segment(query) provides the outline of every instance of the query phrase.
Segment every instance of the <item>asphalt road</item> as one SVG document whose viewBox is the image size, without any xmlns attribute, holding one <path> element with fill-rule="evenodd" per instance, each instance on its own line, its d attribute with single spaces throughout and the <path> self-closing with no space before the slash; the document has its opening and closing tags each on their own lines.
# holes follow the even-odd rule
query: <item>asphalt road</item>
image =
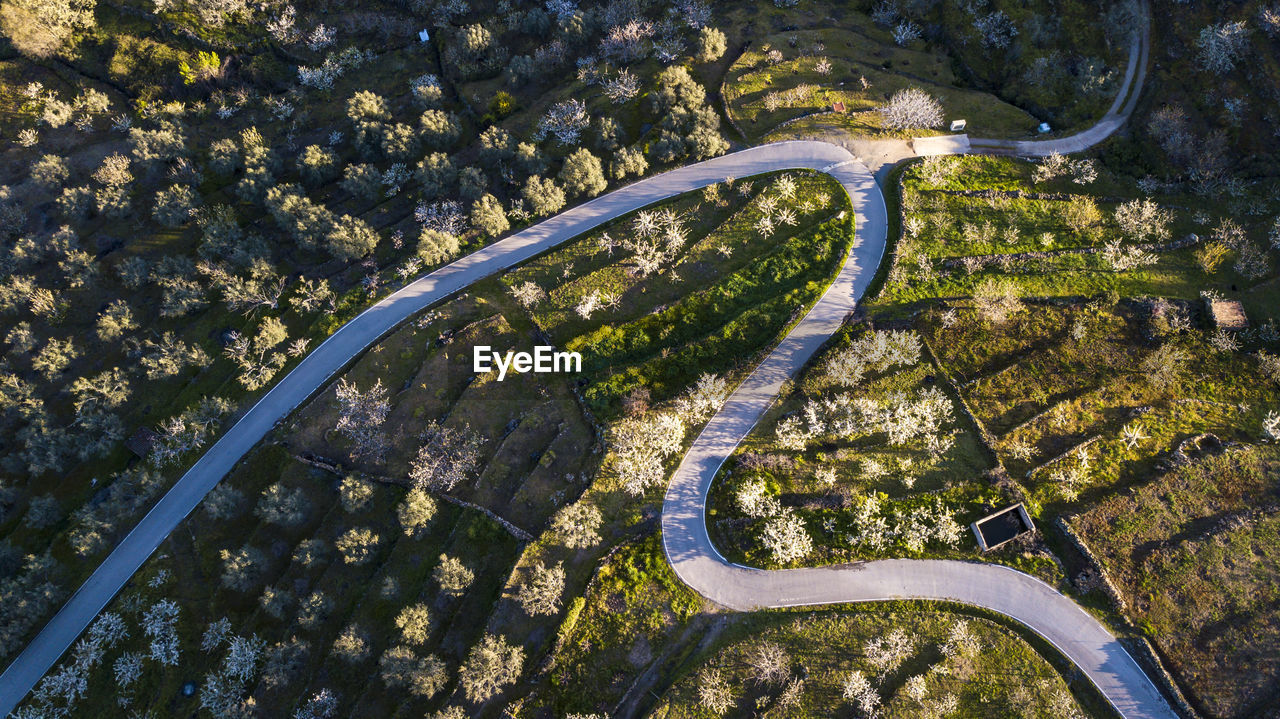
<svg viewBox="0 0 1280 719">
<path fill-rule="evenodd" d="M 857 241 L 834 283 L 793 330 L 731 395 L 697 438 L 672 477 L 665 497 L 662 520 L 664 548 L 676 574 L 698 593 L 726 607 L 741 610 L 899 599 L 945 600 L 986 608 L 1017 620 L 1042 636 L 1080 667 L 1125 719 L 1176 719 L 1177 715 L 1117 639 L 1098 621 L 1065 596 L 1035 578 L 1003 566 L 973 562 L 930 560 L 883 560 L 838 567 L 769 571 L 744 567 L 727 562 L 713 546 L 705 521 L 706 498 L 715 474 L 774 401 L 786 379 L 792 378 L 853 310 L 875 272 L 886 244 L 888 220 L 883 198 L 869 170 L 855 160 L 829 170 L 850 194 L 858 222 Z"/>
<path fill-rule="evenodd" d="M 1037 632 L 1077 664 L 1126 719 L 1170 719 L 1176 716 L 1147 677 L 1106 628 L 1063 595 L 1033 577 L 998 565 L 936 560 L 885 560 L 834 568 L 765 571 L 728 564 L 711 543 L 704 520 L 705 499 L 715 473 L 774 400 L 782 387 L 841 325 L 867 287 L 885 250 L 888 222 L 883 196 L 871 172 L 844 148 L 827 142 L 801 141 L 760 146 L 660 174 L 609 193 L 517 233 L 420 278 L 363 312 L 323 342 L 245 414 L 182 476 L 0 676 L 0 715 L 8 715 L 153 553 L 160 543 L 273 427 L 364 350 L 407 318 L 445 297 L 623 214 L 727 178 L 803 167 L 826 172 L 840 181 L 852 200 L 858 223 L 858 238 L 835 281 L 804 318 L 739 387 L 701 433 L 672 478 L 664 503 L 663 534 L 667 554 L 678 576 L 698 592 L 717 603 L 739 610 L 911 598 L 948 600 L 981 607 L 1009 616 Z M 1149 42 L 1145 32 L 1133 50 L 1122 90 L 1102 123 L 1078 135 L 1035 144 L 974 140 L 974 151 L 1037 155 L 1080 150 L 1104 140 L 1127 120 L 1142 84 Z"/>
<path fill-rule="evenodd" d="M 792 142 L 756 147 L 650 177 L 573 208 L 460 259 L 417 280 L 369 308 L 325 340 L 242 416 L 174 485 L 81 586 L 0 677 L 0 716 L 7 716 L 127 582 L 171 531 L 197 506 L 204 496 L 281 420 L 370 345 L 413 314 L 483 278 L 520 263 L 594 227 L 639 208 L 732 177 L 743 177 L 770 171 L 805 168 L 820 170 L 851 158 L 845 150 L 824 143 Z"/>
</svg>

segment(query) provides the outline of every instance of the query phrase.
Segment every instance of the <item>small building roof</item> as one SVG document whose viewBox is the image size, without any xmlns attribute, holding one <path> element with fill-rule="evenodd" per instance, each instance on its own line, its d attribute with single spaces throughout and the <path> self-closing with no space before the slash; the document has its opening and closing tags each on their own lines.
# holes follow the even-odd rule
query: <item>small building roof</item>
<svg viewBox="0 0 1280 719">
<path fill-rule="evenodd" d="M 1235 331 L 1243 330 L 1248 328 L 1248 320 L 1242 303 L 1237 300 L 1213 299 L 1208 301 L 1209 314 L 1215 326 L 1223 329 Z"/>
<path fill-rule="evenodd" d="M 992 513 L 972 523 L 971 528 L 982 552 L 993 550 L 1028 532 L 1035 531 L 1035 526 L 1023 503 L 1020 502 Z"/>
<path fill-rule="evenodd" d="M 833 102 L 832 109 L 833 111 L 842 113 L 846 111 L 846 106 L 844 102 L 840 101 Z"/>
<path fill-rule="evenodd" d="M 158 436 L 153 430 L 147 427 L 141 427 L 130 437 L 125 442 L 126 448 L 141 458 L 145 458 L 149 453 Z"/>
</svg>

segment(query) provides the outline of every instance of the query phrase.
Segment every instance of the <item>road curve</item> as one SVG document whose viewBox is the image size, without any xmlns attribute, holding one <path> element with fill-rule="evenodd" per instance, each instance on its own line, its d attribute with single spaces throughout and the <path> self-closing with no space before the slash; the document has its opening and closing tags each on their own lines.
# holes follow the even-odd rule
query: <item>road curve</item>
<svg viewBox="0 0 1280 719">
<path fill-rule="evenodd" d="M 1037 579 L 1004 566 L 974 562 L 934 560 L 881 560 L 836 567 L 768 571 L 731 564 L 716 551 L 705 523 L 706 497 L 717 471 L 771 405 L 785 381 L 795 375 L 853 309 L 872 278 L 886 244 L 888 217 L 882 196 L 869 170 L 854 160 L 829 169 L 850 195 L 858 221 L 857 240 L 834 283 L 795 327 L 734 392 L 698 436 L 673 475 L 664 500 L 662 534 L 666 554 L 679 578 L 700 594 L 721 605 L 740 610 L 900 599 L 946 600 L 989 609 L 1019 621 L 1055 646 L 1084 672 L 1125 719 L 1178 719 L 1161 694 L 1116 638 L 1099 621 L 1061 593 Z"/>
<path fill-rule="evenodd" d="M 733 177 L 790 169 L 824 169 L 852 158 L 844 149 L 818 142 L 788 142 L 756 147 L 652 176 L 592 200 L 503 239 L 420 278 L 366 310 L 326 339 L 240 418 L 202 457 L 187 471 L 111 553 L 0 676 L 0 716 L 7 716 L 105 607 L 173 529 L 196 507 L 205 495 L 283 418 L 322 386 L 358 354 L 411 315 L 481 279 L 522 262 L 596 226 L 644 206 Z"/>
<path fill-rule="evenodd" d="M 677 576 L 701 595 L 732 609 L 742 610 L 903 599 L 943 600 L 984 608 L 1014 619 L 1040 635 L 1077 665 L 1124 719 L 1178 719 L 1178 715 L 1120 643 L 1098 620 L 1044 582 L 1008 567 L 974 562 L 935 560 L 881 560 L 834 567 L 766 571 L 729 563 L 713 546 L 705 522 L 706 499 L 715 474 L 772 403 L 784 381 L 794 376 L 853 309 L 873 276 L 886 243 L 887 218 L 883 197 L 868 170 L 857 161 L 830 170 L 850 195 L 858 222 L 858 239 L 835 282 L 796 327 L 731 395 L 695 440 L 671 479 L 664 501 L 662 524 L 664 548 Z M 1044 141 L 970 140 L 973 153 L 1038 156 L 1075 153 L 1100 143 L 1128 122 L 1144 84 L 1149 52 L 1149 7 L 1143 2 L 1143 27 L 1132 43 L 1125 77 L 1114 103 L 1098 124 L 1075 135 Z"/>
<path fill-rule="evenodd" d="M 8 716 L 164 540 L 218 482 L 282 419 L 321 387 L 358 354 L 411 315 L 460 290 L 632 210 L 729 178 L 790 169 L 814 169 L 835 176 L 850 196 L 858 221 L 858 238 L 835 281 L 804 318 L 737 389 L 701 433 L 673 476 L 664 504 L 663 537 L 668 557 L 680 578 L 708 598 L 731 608 L 748 609 L 910 598 L 944 599 L 986 608 L 1022 622 L 1055 645 L 1083 670 L 1126 719 L 1176 717 L 1140 668 L 1099 622 L 1052 588 L 1027 575 L 996 565 L 934 560 L 886 560 L 838 568 L 765 571 L 731 565 L 711 545 L 703 517 L 706 495 L 715 474 L 778 394 L 783 381 L 794 375 L 839 327 L 867 287 L 886 247 L 888 220 L 884 199 L 871 173 L 844 148 L 826 142 L 794 141 L 760 146 L 663 173 L 616 190 L 510 236 L 420 278 L 361 313 L 325 340 L 241 417 L 164 495 L 0 676 L 0 716 Z M 1141 58 L 1137 86 L 1141 88 L 1148 42 L 1144 33 L 1139 56 L 1132 52 L 1123 90 L 1102 124 L 1079 135 L 1036 144 L 975 141 L 977 151 L 1033 155 L 1075 151 L 1099 142 L 1124 123 L 1139 92 L 1133 86 L 1136 59 Z"/>
<path fill-rule="evenodd" d="M 1145 0 L 1137 4 L 1140 24 L 1131 43 L 1125 76 L 1110 108 L 1096 124 L 1087 129 L 1069 136 L 1046 140 L 1020 141 L 973 138 L 969 139 L 971 151 L 983 154 L 1001 154 L 1025 157 L 1043 157 L 1053 154 L 1068 154 L 1086 150 L 1105 140 L 1126 124 L 1136 105 L 1145 81 L 1150 49 L 1150 6 Z"/>
</svg>

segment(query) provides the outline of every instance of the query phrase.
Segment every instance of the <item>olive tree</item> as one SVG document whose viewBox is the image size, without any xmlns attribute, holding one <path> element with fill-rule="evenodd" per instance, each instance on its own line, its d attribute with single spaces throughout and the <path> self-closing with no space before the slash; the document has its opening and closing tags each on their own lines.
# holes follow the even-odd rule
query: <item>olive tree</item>
<svg viewBox="0 0 1280 719">
<path fill-rule="evenodd" d="M 153 214 L 154 219 L 159 223 L 168 227 L 178 227 L 190 220 L 201 201 L 200 195 L 187 185 L 176 184 L 156 192 Z"/>
<path fill-rule="evenodd" d="M 566 158 L 559 174 L 559 178 L 564 187 L 566 193 L 574 196 L 585 195 L 589 198 L 597 195 L 607 187 L 607 183 L 600 160 L 588 150 L 584 148 L 580 148 L 572 153 Z"/>
<path fill-rule="evenodd" d="M 517 594 L 517 601 L 528 615 L 534 616 L 555 614 L 559 609 L 565 582 L 565 574 L 562 564 L 547 566 L 539 563 L 532 568 Z"/>
<path fill-rule="evenodd" d="M 420 232 L 416 255 L 429 265 L 439 264 L 457 257 L 461 250 L 460 242 L 457 236 L 450 233 L 429 228 L 425 228 Z"/>
<path fill-rule="evenodd" d="M 408 491 L 397 509 L 397 518 L 406 535 L 410 537 L 420 537 L 437 512 L 437 503 L 424 489 L 415 488 Z"/>
<path fill-rule="evenodd" d="M 510 225 L 504 208 L 499 200 L 491 194 L 485 193 L 472 206 L 470 214 L 470 220 L 473 227 L 491 237 L 496 237 L 509 229 Z"/>
<path fill-rule="evenodd" d="M 395 623 L 400 632 L 402 640 L 411 645 L 422 646 L 427 644 L 430 635 L 431 625 L 430 611 L 425 604 L 417 603 L 405 607 L 395 619 Z"/>
<path fill-rule="evenodd" d="M 447 155 L 441 152 L 434 152 L 429 154 L 418 163 L 415 175 L 419 182 L 422 193 L 427 199 L 441 195 L 446 194 L 456 181 L 457 173 L 455 166 Z"/>
<path fill-rule="evenodd" d="M 380 676 L 389 687 L 405 687 L 413 696 L 429 698 L 438 693 L 448 681 L 448 674 L 444 664 L 439 658 L 430 654 L 421 658 L 412 648 L 402 645 L 397 645 L 387 650 L 379 660 Z"/>
<path fill-rule="evenodd" d="M 451 597 L 457 597 L 462 595 L 474 580 L 474 572 L 463 564 L 460 560 L 441 554 L 439 565 L 434 569 L 432 575 L 439 586 L 442 593 Z"/>
<path fill-rule="evenodd" d="M 696 56 L 699 61 L 705 63 L 714 62 L 723 56 L 727 48 L 727 38 L 724 32 L 709 26 L 705 26 L 699 31 Z"/>
<path fill-rule="evenodd" d="M 369 640 L 367 632 L 357 624 L 351 624 L 346 627 L 334 641 L 332 647 L 334 656 L 349 664 L 357 664 L 367 659 L 370 653 Z"/>
<path fill-rule="evenodd" d="M 297 167 L 299 174 L 305 183 L 314 187 L 333 179 L 337 175 L 338 158 L 335 152 L 315 144 L 307 146 L 297 157 Z"/>
<path fill-rule="evenodd" d="M 223 549 L 219 552 L 223 565 L 221 580 L 222 585 L 235 591 L 246 592 L 256 588 L 259 582 L 266 563 L 265 554 L 260 550 L 247 544 L 235 551 Z"/>
<path fill-rule="evenodd" d="M 339 497 L 342 508 L 349 513 L 357 513 L 367 509 L 374 494 L 374 488 L 372 483 L 355 475 L 347 475 L 342 481 L 339 488 Z"/>
<path fill-rule="evenodd" d="M 648 168 L 648 162 L 640 150 L 632 147 L 621 147 L 615 153 L 613 159 L 610 163 L 610 176 L 616 180 L 622 180 L 629 176 L 641 176 Z"/>
<path fill-rule="evenodd" d="M 306 521 L 310 506 L 304 490 L 300 488 L 289 489 L 283 484 L 276 482 L 264 489 L 254 510 L 254 514 L 266 523 L 286 527 L 295 527 Z"/>
<path fill-rule="evenodd" d="M 342 555 L 345 563 L 355 565 L 362 565 L 368 563 L 373 557 L 380 543 L 380 536 L 371 529 L 366 527 L 356 527 L 348 530 L 335 541 L 335 546 Z"/>
<path fill-rule="evenodd" d="M 522 670 L 525 657 L 523 647 L 510 645 L 504 637 L 486 634 L 479 644 L 472 648 L 466 661 L 460 669 L 461 684 L 468 699 L 476 703 L 484 702 L 517 680 Z"/>
<path fill-rule="evenodd" d="M 566 547 L 572 549 L 581 549 L 594 546 L 600 542 L 599 529 L 603 522 L 601 512 L 595 506 L 580 501 L 559 510 L 554 516 L 551 525 L 553 531 Z"/>
<path fill-rule="evenodd" d="M 54 55 L 70 42 L 75 32 L 94 28 L 96 0 L 5 0 L 0 5 L 0 29 L 18 51 L 28 56 L 41 58 Z"/>
</svg>

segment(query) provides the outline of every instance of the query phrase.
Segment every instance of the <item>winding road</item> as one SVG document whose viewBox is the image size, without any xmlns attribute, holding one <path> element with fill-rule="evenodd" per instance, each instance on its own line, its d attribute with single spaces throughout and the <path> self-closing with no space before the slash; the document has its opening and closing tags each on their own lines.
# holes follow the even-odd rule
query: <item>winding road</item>
<svg viewBox="0 0 1280 719">
<path fill-rule="evenodd" d="M 510 236 L 420 278 L 364 311 L 324 341 L 239 419 L 166 493 L 0 676 L 0 717 L 10 713 L 204 496 L 278 423 L 364 350 L 410 316 L 484 278 L 522 262 L 603 223 L 650 204 L 730 178 L 791 169 L 812 169 L 834 176 L 850 196 L 858 222 L 857 239 L 837 278 L 809 312 L 735 391 L 699 435 L 671 479 L 661 521 L 666 552 L 678 576 L 699 593 L 720 604 L 739 610 L 911 598 L 947 600 L 985 608 L 1018 620 L 1050 642 L 1077 664 L 1125 719 L 1172 719 L 1176 716 L 1146 675 L 1101 623 L 1051 587 L 1027 575 L 998 565 L 954 561 L 884 560 L 841 567 L 767 571 L 732 565 L 711 544 L 704 518 L 706 496 L 716 472 L 775 399 L 784 381 L 793 376 L 841 325 L 870 283 L 887 244 L 888 218 L 883 196 L 871 171 L 846 148 L 829 142 L 795 141 L 760 146 L 663 173 L 616 190 Z M 1124 125 L 1142 83 L 1149 40 L 1144 32 L 1134 44 L 1123 89 L 1103 122 L 1079 135 L 1032 145 L 973 140 L 979 151 L 1040 155 L 1089 147 Z"/>
</svg>

